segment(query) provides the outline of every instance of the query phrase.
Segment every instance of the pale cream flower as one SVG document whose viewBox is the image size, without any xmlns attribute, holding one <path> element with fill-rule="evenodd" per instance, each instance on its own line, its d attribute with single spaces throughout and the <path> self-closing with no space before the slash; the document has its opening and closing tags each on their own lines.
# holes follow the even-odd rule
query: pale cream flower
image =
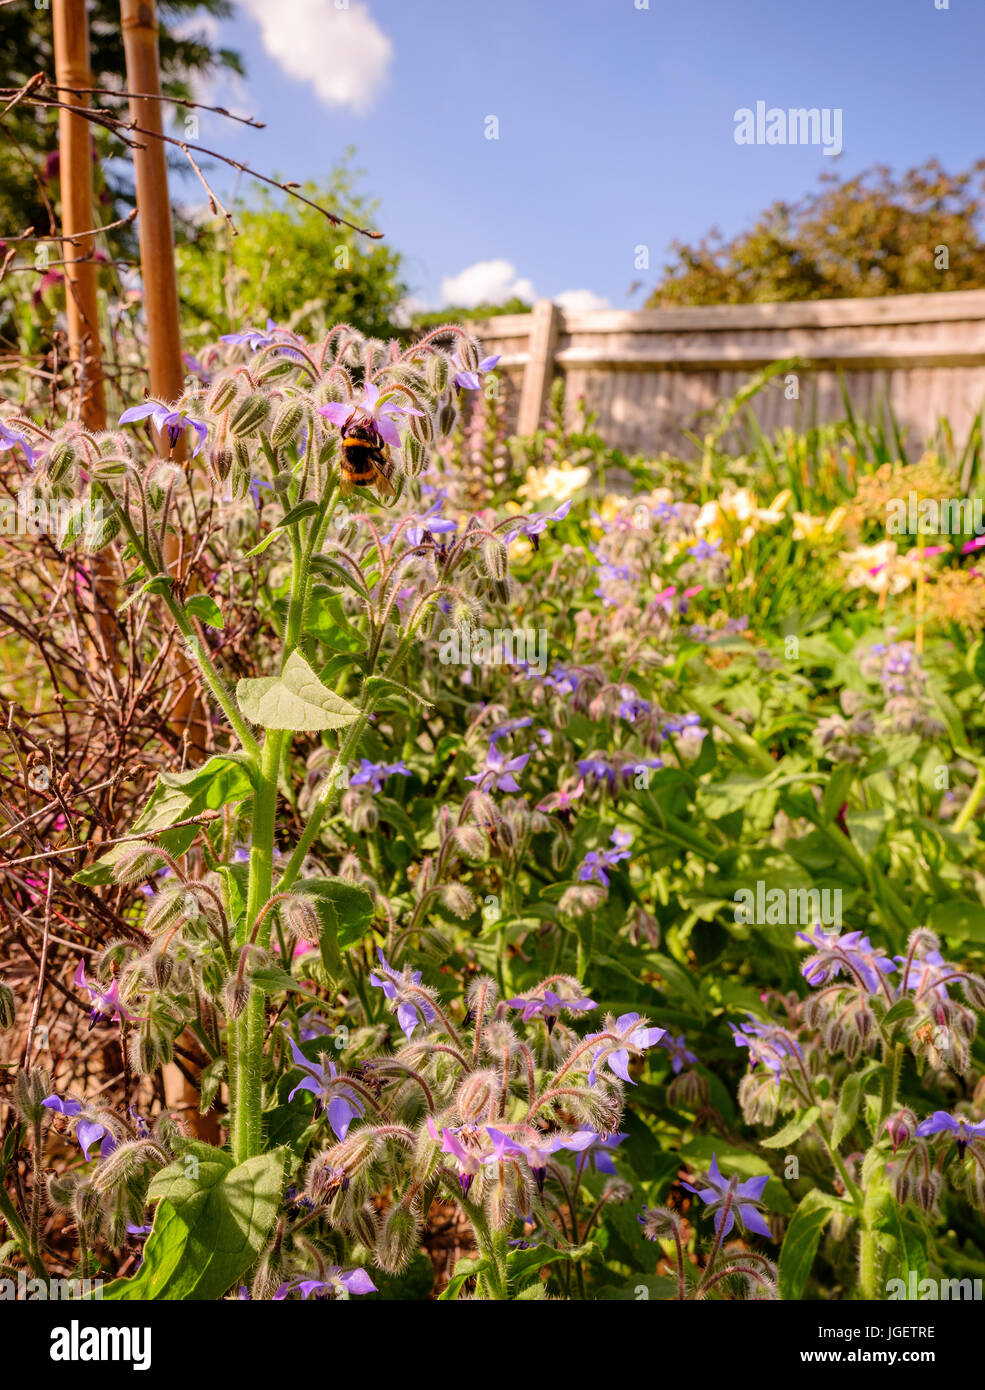
<svg viewBox="0 0 985 1390">
<path fill-rule="evenodd" d="M 560 504 L 572 497 L 589 483 L 592 471 L 586 466 L 573 467 L 569 464 L 563 463 L 543 468 L 532 466 L 527 471 L 525 482 L 518 490 L 518 495 L 534 503 L 550 500 Z"/>
</svg>

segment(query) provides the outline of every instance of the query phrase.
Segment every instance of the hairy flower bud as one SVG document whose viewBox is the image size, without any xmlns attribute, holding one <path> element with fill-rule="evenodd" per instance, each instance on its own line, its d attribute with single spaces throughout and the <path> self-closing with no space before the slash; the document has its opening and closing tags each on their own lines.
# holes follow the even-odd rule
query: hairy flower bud
<svg viewBox="0 0 985 1390">
<path fill-rule="evenodd" d="M 276 448 L 286 447 L 296 438 L 305 415 L 305 408 L 300 402 L 290 401 L 282 406 L 275 419 L 270 432 L 270 442 Z"/>
<path fill-rule="evenodd" d="M 56 485 L 64 480 L 70 473 L 74 473 L 78 460 L 77 453 L 74 445 L 69 441 L 60 441 L 53 446 L 46 456 L 43 467 L 43 477 L 51 484 Z"/>
<path fill-rule="evenodd" d="M 447 390 L 450 378 L 450 370 L 448 358 L 443 352 L 438 351 L 430 354 L 427 361 L 426 370 L 427 384 L 436 395 L 441 395 Z"/>
<path fill-rule="evenodd" d="M 33 1068 L 29 1071 L 19 1070 L 14 1077 L 12 1101 L 15 1112 L 24 1123 L 33 1125 L 41 1121 L 47 1112 L 42 1103 L 51 1091 L 51 1079 L 47 1072 L 39 1068 Z"/>
<path fill-rule="evenodd" d="M 465 371 L 474 373 L 478 371 L 480 362 L 480 344 L 473 338 L 464 338 L 459 341 L 458 355 L 459 362 Z"/>
<path fill-rule="evenodd" d="M 218 445 L 209 450 L 207 457 L 207 464 L 211 477 L 217 486 L 222 484 L 229 476 L 232 467 L 233 457 L 231 450 L 227 446 Z"/>
<path fill-rule="evenodd" d="M 457 417 L 457 410 L 453 402 L 448 402 L 442 407 L 438 417 L 438 427 L 439 433 L 446 436 L 451 434 L 454 430 Z"/>
<path fill-rule="evenodd" d="M 476 906 L 474 897 L 464 884 L 457 882 L 443 884 L 439 891 L 439 897 L 443 906 L 457 917 L 464 920 L 471 916 Z"/>
<path fill-rule="evenodd" d="M 410 417 L 410 430 L 414 439 L 422 445 L 428 445 L 434 441 L 434 423 L 431 415 L 426 412 L 423 415 Z"/>
<path fill-rule="evenodd" d="M 380 1223 L 375 1210 L 370 1203 L 365 1203 L 354 1208 L 347 1216 L 346 1224 L 351 1233 L 358 1242 L 371 1251 L 375 1248 L 380 1235 Z"/>
<path fill-rule="evenodd" d="M 268 398 L 258 393 L 253 393 L 244 398 L 235 411 L 231 419 L 229 428 L 232 435 L 239 438 L 255 433 L 266 421 L 270 413 L 271 406 Z"/>
<path fill-rule="evenodd" d="M 165 863 L 158 848 L 148 841 L 136 841 L 124 845 L 112 867 L 113 879 L 120 884 L 135 884 L 153 873 Z"/>
<path fill-rule="evenodd" d="M 0 1030 L 6 1030 L 13 1026 L 15 1019 L 15 997 L 13 991 L 5 981 L 0 980 Z"/>
<path fill-rule="evenodd" d="M 305 941 L 317 944 L 320 938 L 320 924 L 316 904 L 309 896 L 301 894 L 291 894 L 287 900 L 282 902 L 280 909 L 284 923 L 288 930 Z"/>
<path fill-rule="evenodd" d="M 410 433 L 404 438 L 403 455 L 406 470 L 412 476 L 416 477 L 425 471 L 429 457 L 427 446 Z"/>
<path fill-rule="evenodd" d="M 399 1202 L 388 1214 L 376 1245 L 376 1259 L 382 1269 L 389 1273 L 398 1273 L 410 1262 L 420 1243 L 420 1220 L 415 1210 Z"/>
<path fill-rule="evenodd" d="M 225 410 L 235 397 L 237 393 L 237 380 L 233 377 L 225 377 L 218 380 L 211 389 L 206 399 L 206 408 L 209 413 L 218 414 Z"/>
<path fill-rule="evenodd" d="M 231 1019 L 236 1019 L 240 1017 L 248 1004 L 252 988 L 250 979 L 245 973 L 241 976 L 238 971 L 229 977 L 223 992 L 223 996 L 227 1015 Z"/>
</svg>

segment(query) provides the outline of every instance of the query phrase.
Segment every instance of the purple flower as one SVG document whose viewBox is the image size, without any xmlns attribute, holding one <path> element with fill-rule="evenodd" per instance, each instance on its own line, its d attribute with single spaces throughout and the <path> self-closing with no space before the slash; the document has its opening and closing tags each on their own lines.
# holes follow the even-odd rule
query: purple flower
<svg viewBox="0 0 985 1390">
<path fill-rule="evenodd" d="M 595 1085 L 599 1063 L 604 1062 L 617 1077 L 633 1085 L 628 1069 L 630 1049 L 639 1054 L 658 1043 L 666 1031 L 661 1028 L 648 1026 L 638 1013 L 633 1012 L 618 1016 L 613 1027 L 606 1029 L 621 1035 L 621 1045 L 608 1039 L 594 1051 L 588 1076 L 589 1086 Z M 586 1041 L 602 1036 L 601 1034 L 586 1035 Z"/>
<path fill-rule="evenodd" d="M 494 1151 L 481 1161 L 486 1165 L 501 1162 L 503 1158 L 521 1156 L 528 1162 L 539 1192 L 543 1193 L 547 1166 L 552 1155 L 562 1149 L 573 1150 L 586 1149 L 596 1136 L 591 1131 L 568 1134 L 560 1132 L 550 1136 L 542 1135 L 531 1129 L 526 1130 L 531 1139 L 522 1140 L 504 1134 L 490 1125 L 487 1131 L 494 1141 Z"/>
<path fill-rule="evenodd" d="M 750 1067 L 762 1063 L 774 1076 L 776 1084 L 780 1085 L 783 1063 L 788 1057 L 802 1058 L 802 1050 L 793 1036 L 778 1026 L 759 1022 L 750 1014 L 747 1022 L 740 1026 L 729 1023 L 737 1047 L 748 1047 L 750 1052 Z"/>
<path fill-rule="evenodd" d="M 205 424 L 162 402 L 154 399 L 149 399 L 142 404 L 128 409 L 120 416 L 119 423 L 124 424 L 139 421 L 150 417 L 155 428 L 162 434 L 166 434 L 172 450 L 189 426 L 194 430 L 198 441 L 192 452 L 193 459 L 200 452 L 208 435 L 208 430 Z"/>
<path fill-rule="evenodd" d="M 672 716 L 665 721 L 662 727 L 661 735 L 665 742 L 672 735 L 687 736 L 691 738 L 704 738 L 708 731 L 701 727 L 699 714 L 689 713 L 683 716 Z"/>
<path fill-rule="evenodd" d="M 711 543 L 704 539 L 700 539 L 693 545 L 687 548 L 688 555 L 698 560 L 707 560 L 716 554 L 719 548 L 720 542 L 716 541 Z"/>
<path fill-rule="evenodd" d="M 304 1079 L 293 1088 L 287 1098 L 288 1104 L 301 1089 L 314 1093 L 316 1097 L 315 1118 L 319 1117 L 324 1109 L 333 1130 L 340 1141 L 344 1140 L 352 1120 L 364 1116 L 364 1105 L 353 1090 L 345 1084 L 344 1077 L 340 1082 L 334 1063 L 321 1056 L 319 1062 L 313 1063 L 306 1058 L 289 1033 L 288 1038 L 295 1065 L 305 1073 Z"/>
<path fill-rule="evenodd" d="M 620 703 L 617 711 L 620 717 L 629 721 L 633 722 L 643 714 L 648 713 L 651 708 L 650 702 L 643 698 L 631 686 L 621 686 L 619 691 L 620 697 Z"/>
<path fill-rule="evenodd" d="M 632 840 L 631 834 L 625 831 L 615 830 L 609 838 L 615 848 L 589 852 L 579 867 L 578 874 L 579 881 L 587 882 L 596 881 L 607 887 L 609 882 L 606 870 L 612 868 L 622 860 L 631 858 L 628 847 Z"/>
<path fill-rule="evenodd" d="M 467 776 L 465 780 L 475 783 L 485 790 L 519 791 L 520 787 L 513 774 L 523 770 L 530 757 L 529 752 L 509 759 L 494 745 L 487 750 L 485 762 L 479 772 Z"/>
<path fill-rule="evenodd" d="M 118 980 L 114 979 L 108 990 L 104 991 L 97 985 L 90 984 L 86 979 L 83 960 L 80 960 L 73 981 L 76 987 L 88 990 L 91 1005 L 90 1030 L 99 1023 L 111 1021 L 115 1015 L 132 1022 L 145 1020 L 131 1013 L 120 1003 Z"/>
<path fill-rule="evenodd" d="M 358 405 L 333 402 L 319 408 L 318 413 L 340 428 L 344 427 L 356 410 L 360 411 L 369 419 L 384 442 L 396 448 L 400 448 L 400 436 L 395 423 L 399 418 L 407 415 L 422 416 L 424 412 L 412 407 L 403 405 L 391 398 L 382 397 L 378 386 L 372 383 L 365 383 L 363 401 Z"/>
<path fill-rule="evenodd" d="M 954 966 L 945 961 L 939 950 L 928 950 L 923 956 L 911 958 L 905 981 L 901 979 L 899 986 L 899 994 L 911 989 L 917 997 L 927 994 L 932 994 L 940 1001 L 947 1001 L 949 997 L 946 984 L 940 980 L 954 980 L 957 973 Z M 906 962 L 903 956 L 894 957 L 901 965 Z"/>
<path fill-rule="evenodd" d="M 410 987 L 420 986 L 421 971 L 410 972 L 407 968 L 401 973 L 389 965 L 383 954 L 382 949 L 378 948 L 379 967 L 377 973 L 370 973 L 369 980 L 371 985 L 382 988 L 386 998 L 397 1001 L 396 1012 L 398 1023 L 409 1041 L 419 1022 L 429 1027 L 437 1015 L 423 991 L 418 992 Z"/>
<path fill-rule="evenodd" d="M 572 499 L 568 499 L 549 514 L 532 513 L 520 520 L 515 528 L 511 527 L 506 534 L 505 539 L 508 546 L 521 535 L 532 541 L 535 551 L 539 546 L 539 536 L 545 531 L 550 522 L 563 520 L 567 516 L 572 504 Z"/>
<path fill-rule="evenodd" d="M 371 785 L 374 793 L 379 793 L 385 781 L 391 776 L 395 775 L 410 776 L 410 771 L 402 760 L 392 764 L 374 763 L 362 757 L 360 761 L 360 769 L 350 777 L 350 786 Z"/>
<path fill-rule="evenodd" d="M 522 1009 L 521 1018 L 524 1023 L 538 1016 L 542 1017 L 549 1033 L 553 1031 L 561 1012 L 577 1013 L 597 1008 L 596 1002 L 586 996 L 564 997 L 549 989 L 544 989 L 543 994 L 527 998 L 518 997 L 506 1000 L 507 1007 Z"/>
<path fill-rule="evenodd" d="M 76 1118 L 76 1139 L 86 1160 L 90 1160 L 90 1147 L 101 1139 L 100 1156 L 105 1157 L 115 1149 L 116 1142 L 103 1125 L 93 1120 L 77 1119 L 83 1111 L 83 1105 L 78 1101 L 70 1099 L 64 1100 L 53 1094 L 42 1100 L 42 1106 L 58 1113 L 67 1118 Z"/>
<path fill-rule="evenodd" d="M 407 527 L 404 533 L 409 544 L 415 547 L 422 545 L 426 540 L 431 539 L 436 535 L 449 534 L 457 531 L 457 522 L 441 517 L 435 514 L 422 517 L 419 521 Z"/>
<path fill-rule="evenodd" d="M 915 1133 L 917 1137 L 925 1138 L 940 1133 L 954 1134 L 959 1157 L 963 1159 L 966 1148 L 971 1139 L 985 1137 L 985 1122 L 973 1122 L 961 1117 L 956 1117 L 944 1111 L 935 1111 L 931 1116 L 918 1124 Z"/>
<path fill-rule="evenodd" d="M 475 372 L 467 371 L 458 371 L 452 379 L 454 386 L 459 390 L 480 390 L 480 375 L 490 371 L 497 365 L 500 359 L 500 355 L 488 356 L 480 362 Z"/>
<path fill-rule="evenodd" d="M 433 1140 L 440 1143 L 442 1152 L 448 1153 L 455 1159 L 458 1170 L 460 1186 L 463 1196 L 467 1196 L 484 1158 L 482 1143 L 483 1131 L 477 1125 L 461 1125 L 457 1129 L 437 1127 L 433 1118 L 430 1114 L 426 1122 L 427 1131 Z M 499 1151 L 505 1154 L 505 1147 Z"/>
<path fill-rule="evenodd" d="M 273 1297 L 273 1301 L 283 1301 L 292 1290 L 299 1290 L 304 1300 L 313 1294 L 317 1297 L 328 1297 L 366 1294 L 379 1291 L 362 1267 L 346 1270 L 339 1266 L 330 1266 L 324 1271 L 325 1275 L 324 1279 L 297 1280 L 280 1285 Z"/>
<path fill-rule="evenodd" d="M 616 1148 L 627 1138 L 627 1134 L 620 1132 L 604 1135 L 599 1134 L 589 1128 L 581 1128 L 571 1136 L 572 1140 L 584 1137 L 588 1143 L 576 1145 L 572 1142 L 567 1146 L 580 1152 L 577 1167 L 579 1177 L 587 1161 L 591 1163 L 596 1172 L 608 1175 L 616 1175 L 616 1168 L 609 1151 Z"/>
<path fill-rule="evenodd" d="M 37 453 L 32 447 L 23 433 L 11 428 L 0 419 L 0 450 L 5 450 L 15 447 L 21 448 L 30 467 L 34 469 Z"/>
<path fill-rule="evenodd" d="M 675 1038 L 667 1034 L 661 1041 L 661 1046 L 667 1049 L 672 1058 L 672 1068 L 675 1075 L 680 1073 L 684 1065 L 689 1065 L 697 1063 L 697 1057 L 685 1047 L 685 1036 L 683 1032 L 679 1037 Z"/>
<path fill-rule="evenodd" d="M 496 726 L 488 732 L 488 740 L 491 745 L 495 745 L 499 740 L 508 736 L 521 729 L 531 726 L 533 721 L 531 716 L 520 718 L 514 718 Z"/>
<path fill-rule="evenodd" d="M 277 327 L 274 321 L 268 317 L 265 332 L 261 330 L 251 327 L 239 332 L 221 335 L 220 341 L 234 345 L 247 344 L 252 352 L 268 346 L 275 341 L 273 334 Z"/>
<path fill-rule="evenodd" d="M 714 1212 L 716 1234 L 726 1237 L 735 1225 L 736 1213 L 745 1229 L 773 1239 L 772 1233 L 757 1208 L 761 1205 L 762 1193 L 768 1181 L 768 1176 L 755 1177 L 740 1183 L 737 1178 L 727 1179 L 719 1172 L 717 1158 L 714 1154 L 707 1177 L 708 1187 L 700 1189 L 686 1182 L 682 1184 Z"/>
<path fill-rule="evenodd" d="M 798 932 L 797 938 L 818 949 L 804 963 L 802 973 L 809 983 L 815 986 L 827 983 L 843 971 L 857 983 L 862 983 L 869 994 L 879 991 L 881 976 L 896 971 L 896 966 L 890 958 L 873 947 L 868 937 L 858 931 L 842 934 L 835 932 L 825 934 L 818 923 L 810 933 Z"/>
</svg>

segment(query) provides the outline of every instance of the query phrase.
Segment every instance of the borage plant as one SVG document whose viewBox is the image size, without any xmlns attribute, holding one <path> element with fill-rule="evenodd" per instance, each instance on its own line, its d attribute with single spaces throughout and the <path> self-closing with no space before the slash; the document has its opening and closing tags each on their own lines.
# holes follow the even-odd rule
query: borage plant
<svg viewBox="0 0 985 1390">
<path fill-rule="evenodd" d="M 455 1273 L 451 1295 L 472 1275 L 479 1294 L 502 1298 L 529 1284 L 541 1267 L 584 1250 L 577 1213 L 579 1168 L 566 1171 L 559 1158 L 605 1145 L 618 1126 L 627 1062 L 662 1036 L 634 1012 L 579 1038 L 562 1019 L 594 1006 L 566 976 L 551 979 L 521 1000 L 502 1000 L 487 977 L 472 985 L 468 1021 L 456 1024 L 418 976 L 381 958 L 369 974 L 362 945 L 382 912 L 391 956 L 436 894 L 460 917 L 472 910 L 468 891 L 425 863 L 408 924 L 352 874 L 332 875 L 319 862 L 320 835 L 341 796 L 406 771 L 407 741 L 392 762 L 363 759 L 346 788 L 364 739 L 385 750 L 394 712 L 428 707 L 428 695 L 405 684 L 408 657 L 440 614 L 465 633 L 485 606 L 509 598 L 509 544 L 518 520 L 472 517 L 455 535 L 419 498 L 432 444 L 455 428 L 460 398 L 495 364 L 461 328 L 441 328 L 403 352 L 339 326 L 314 347 L 283 328 L 237 334 L 210 356 L 210 382 L 173 402 L 151 401 L 123 412 L 121 429 L 94 435 L 75 423 L 40 437 L 33 490 L 74 502 L 64 541 L 79 539 L 90 553 L 125 537 L 127 605 L 162 601 L 216 708 L 205 739 L 213 752 L 201 765 L 163 774 L 131 832 L 76 876 L 83 884 L 145 885 L 144 947 L 117 940 L 98 953 L 77 985 L 91 996 L 93 1026 L 118 1025 L 127 1035 L 130 1066 L 145 1075 L 170 1059 L 176 1038 L 189 1029 L 208 1056 L 202 1079 L 203 1111 L 227 1088 L 228 1144 L 220 1149 L 189 1137 L 164 1115 L 154 1125 L 52 1089 L 38 1070 L 22 1077 L 17 1108 L 40 1150 L 42 1125 L 58 1114 L 72 1124 L 85 1158 L 100 1144 L 96 1166 L 48 1185 L 55 1204 L 75 1213 L 84 1267 L 92 1239 L 142 1233 L 146 1203 L 157 1207 L 139 1275 L 111 1286 L 108 1297 L 218 1297 L 251 1270 L 254 1297 L 363 1293 L 374 1285 L 353 1255 L 391 1273 L 408 1264 L 434 1194 L 449 1191 L 466 1214 L 478 1254 Z M 224 624 L 222 599 L 247 601 L 259 555 L 282 639 L 268 675 L 227 682 L 214 647 Z M 178 460 L 181 450 L 208 465 L 211 508 L 225 506 L 244 535 L 244 564 L 216 574 L 212 593 L 191 592 L 181 553 L 200 520 L 203 471 Z M 474 857 L 507 828 L 489 792 L 487 769 L 453 818 L 440 815 L 442 843 Z M 320 737 L 308 760 L 316 786 L 291 786 L 291 744 L 301 734 Z M 380 1053 L 387 1030 L 372 993 L 379 986 L 407 1039 L 392 1057 Z M 306 817 L 292 846 L 278 843 L 278 797 Z M 293 961 L 316 947 L 322 997 L 293 972 Z M 241 505 L 249 496 L 273 526 L 250 538 Z M 37 1221 L 17 1223 L 25 1258 L 38 1263 Z M 508 1246 L 519 1217 L 548 1237 Z M 391 516 L 362 510 L 375 490 L 395 502 Z M 542 1196 L 549 1171 L 566 1197 L 564 1212 Z M 509 1020 L 516 1008 L 540 1036 L 527 1042 Z"/>
</svg>

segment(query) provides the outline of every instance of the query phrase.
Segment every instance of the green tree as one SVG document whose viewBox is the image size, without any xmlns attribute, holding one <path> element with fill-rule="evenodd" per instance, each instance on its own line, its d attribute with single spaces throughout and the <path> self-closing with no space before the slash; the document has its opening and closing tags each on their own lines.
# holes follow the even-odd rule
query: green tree
<svg viewBox="0 0 985 1390">
<path fill-rule="evenodd" d="M 267 317 L 312 333 L 321 322 L 347 322 L 369 336 L 392 337 L 397 309 L 407 290 L 401 278 L 402 256 L 384 240 L 374 240 L 332 224 L 313 207 L 262 188 L 255 203 L 231 210 L 239 235 L 232 236 L 223 220 L 212 219 L 201 226 L 195 239 L 177 248 L 179 291 L 187 326 L 205 341 L 252 323 L 262 326 Z M 376 226 L 377 204 L 354 189 L 362 171 L 352 169 L 350 150 L 324 183 L 308 182 L 299 188 L 305 197 L 364 227 Z"/>
<path fill-rule="evenodd" d="M 895 177 L 888 166 L 876 166 L 844 182 L 835 174 L 821 175 L 821 188 L 796 204 L 776 203 L 762 213 L 752 228 L 726 242 L 717 230 L 697 244 L 673 243 L 674 258 L 647 302 L 648 307 L 864 297 L 985 287 L 985 238 L 983 234 L 985 160 L 979 160 L 966 173 L 950 176 L 935 159 Z"/>
<path fill-rule="evenodd" d="M 0 235 L 15 235 L 32 225 L 40 235 L 57 230 L 58 209 L 57 111 L 22 102 L 4 118 L 0 143 Z M 163 91 L 172 98 L 191 97 L 193 81 L 223 70 L 242 75 L 242 62 L 234 50 L 213 46 L 204 28 L 196 30 L 194 20 L 223 18 L 233 11 L 229 0 L 165 0 L 159 7 L 159 45 Z M 0 51 L 4 56 L 5 85 L 20 86 L 40 70 L 54 82 L 54 62 L 51 8 L 36 9 L 33 0 L 0 6 Z M 125 89 L 125 62 L 118 0 L 89 0 L 90 64 L 95 87 Z M 133 190 L 128 159 L 115 164 L 104 162 L 96 187 L 104 221 L 109 222 L 132 206 Z M 121 155 L 125 147 L 93 126 L 98 155 Z M 125 102 L 116 106 L 126 112 Z"/>
</svg>

